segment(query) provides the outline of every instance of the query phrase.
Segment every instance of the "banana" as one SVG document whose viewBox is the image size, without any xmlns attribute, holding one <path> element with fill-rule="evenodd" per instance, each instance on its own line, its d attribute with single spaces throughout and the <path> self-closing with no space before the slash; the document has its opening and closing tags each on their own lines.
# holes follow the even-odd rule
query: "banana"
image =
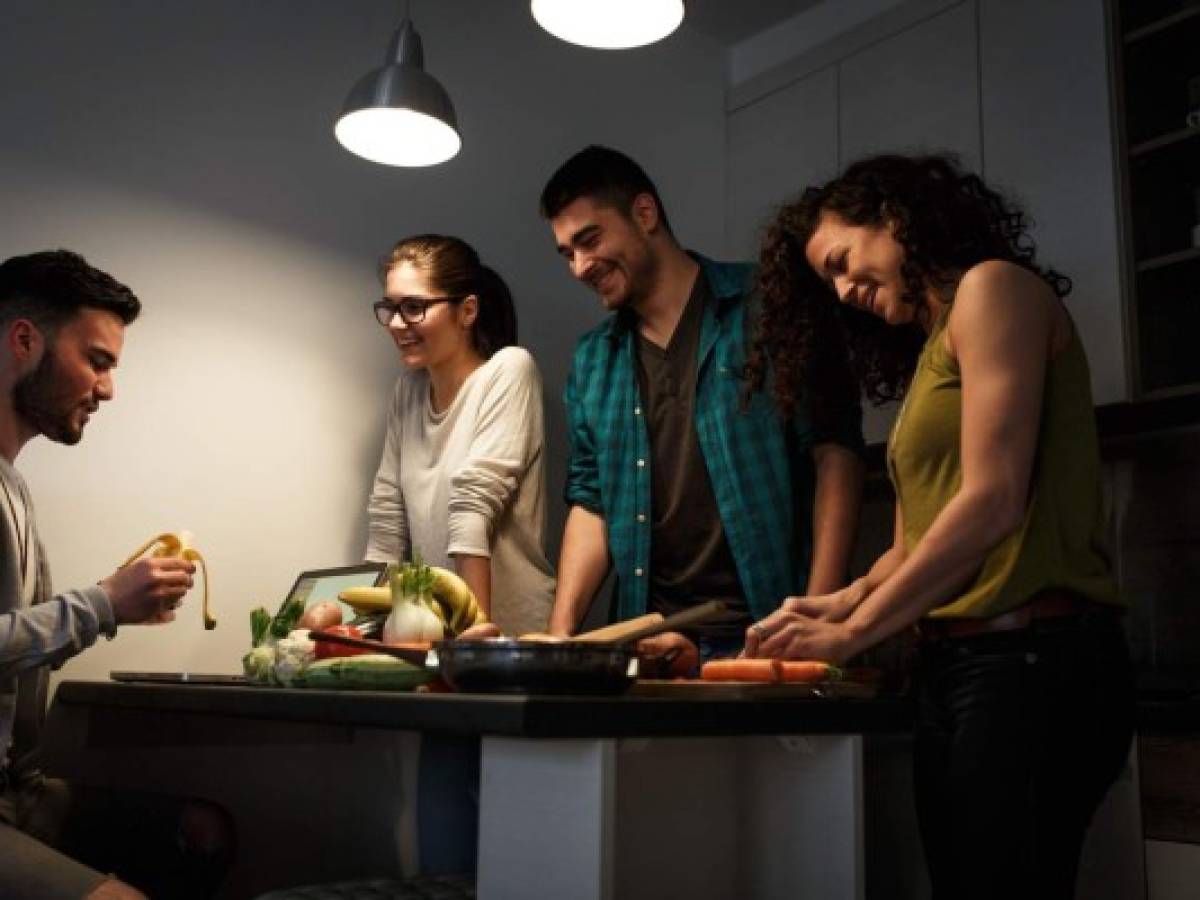
<svg viewBox="0 0 1200 900">
<path fill-rule="evenodd" d="M 476 599 L 463 579 L 451 571 L 435 566 L 429 566 L 432 577 L 433 611 L 445 624 L 453 634 L 457 635 L 470 626 L 488 621 Z M 337 598 L 362 613 L 390 611 L 394 602 L 390 587 L 356 587 L 340 591 Z"/>
<path fill-rule="evenodd" d="M 488 621 L 466 582 L 454 572 L 435 566 L 429 566 L 433 577 L 432 592 L 437 606 L 442 607 L 448 625 L 456 636 L 467 628 Z"/>
<path fill-rule="evenodd" d="M 385 586 L 383 587 L 357 587 L 349 588 L 339 592 L 338 599 L 354 608 L 359 613 L 389 612 L 393 605 L 391 589 Z"/>
<path fill-rule="evenodd" d="M 203 606 L 203 620 L 206 631 L 216 628 L 216 619 L 210 614 L 207 568 L 203 556 L 192 546 L 193 536 L 189 531 L 184 530 L 177 533 L 164 533 L 153 538 L 136 550 L 130 556 L 119 568 L 125 568 L 148 552 L 150 556 L 159 558 L 176 557 L 199 563 L 204 581 Z"/>
</svg>

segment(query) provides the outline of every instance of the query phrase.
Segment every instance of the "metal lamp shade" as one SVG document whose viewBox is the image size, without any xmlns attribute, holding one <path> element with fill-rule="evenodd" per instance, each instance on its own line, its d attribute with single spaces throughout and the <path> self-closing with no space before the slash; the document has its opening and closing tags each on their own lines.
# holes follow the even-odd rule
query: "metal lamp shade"
<svg viewBox="0 0 1200 900">
<path fill-rule="evenodd" d="M 373 162 L 388 165 L 414 167 L 434 165 L 454 157 L 461 147 L 454 108 L 444 88 L 423 69 L 423 56 L 420 38 L 407 20 L 393 39 L 389 55 L 394 60 L 364 77 L 351 89 L 335 128 L 335 137 L 347 150 Z"/>
<path fill-rule="evenodd" d="M 625 49 L 646 45 L 665 38 L 676 30 L 684 18 L 684 0 L 531 0 L 531 13 L 542 28 L 564 41 L 597 49 Z"/>
</svg>

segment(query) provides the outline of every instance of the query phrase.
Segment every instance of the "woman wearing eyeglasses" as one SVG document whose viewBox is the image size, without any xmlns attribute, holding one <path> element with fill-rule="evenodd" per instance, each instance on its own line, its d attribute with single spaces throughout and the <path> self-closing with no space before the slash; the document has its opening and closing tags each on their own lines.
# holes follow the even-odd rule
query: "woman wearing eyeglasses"
<svg viewBox="0 0 1200 900">
<path fill-rule="evenodd" d="M 405 368 L 393 392 L 381 461 L 368 504 L 367 560 L 396 561 L 418 555 L 427 563 L 453 569 L 463 577 L 492 621 L 510 635 L 543 630 L 552 604 L 555 580 L 542 548 L 545 502 L 543 409 L 540 374 L 530 353 L 516 346 L 516 316 L 510 292 L 498 274 L 481 262 L 476 251 L 458 237 L 419 235 L 399 241 L 381 265 L 385 296 L 373 306 L 378 321 L 389 331 Z"/>
</svg>

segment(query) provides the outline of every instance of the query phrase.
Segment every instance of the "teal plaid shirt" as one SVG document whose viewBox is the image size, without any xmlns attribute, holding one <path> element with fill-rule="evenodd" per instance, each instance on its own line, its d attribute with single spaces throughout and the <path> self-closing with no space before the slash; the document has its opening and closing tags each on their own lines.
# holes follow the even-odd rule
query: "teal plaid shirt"
<svg viewBox="0 0 1200 900">
<path fill-rule="evenodd" d="M 755 392 L 744 410 L 742 372 L 748 341 L 748 299 L 754 267 L 741 263 L 717 263 L 696 255 L 716 301 L 705 310 L 698 352 L 694 423 L 725 533 L 751 613 L 759 619 L 774 611 L 786 596 L 803 593 L 811 560 L 812 512 L 815 476 L 810 449 L 816 443 L 833 440 L 860 451 L 862 447 L 861 413 L 856 407 L 835 432 L 819 434 L 798 415 L 785 422 L 764 392 Z M 578 340 L 564 395 L 571 444 L 564 499 L 604 517 L 611 557 L 618 580 L 618 618 L 629 619 L 647 611 L 652 529 L 650 443 L 642 411 L 636 370 L 636 336 L 628 316 L 617 313 Z"/>
</svg>

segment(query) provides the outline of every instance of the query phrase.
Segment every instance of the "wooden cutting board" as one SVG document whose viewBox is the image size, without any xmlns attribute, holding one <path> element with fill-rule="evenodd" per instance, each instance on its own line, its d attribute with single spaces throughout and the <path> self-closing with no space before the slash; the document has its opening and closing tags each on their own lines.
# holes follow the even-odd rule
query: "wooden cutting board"
<svg viewBox="0 0 1200 900">
<path fill-rule="evenodd" d="M 606 626 L 576 635 L 568 640 L 575 642 L 620 642 L 626 639 L 629 635 L 638 633 L 644 626 L 656 625 L 664 620 L 664 616 L 660 613 L 652 613 Z"/>
</svg>

